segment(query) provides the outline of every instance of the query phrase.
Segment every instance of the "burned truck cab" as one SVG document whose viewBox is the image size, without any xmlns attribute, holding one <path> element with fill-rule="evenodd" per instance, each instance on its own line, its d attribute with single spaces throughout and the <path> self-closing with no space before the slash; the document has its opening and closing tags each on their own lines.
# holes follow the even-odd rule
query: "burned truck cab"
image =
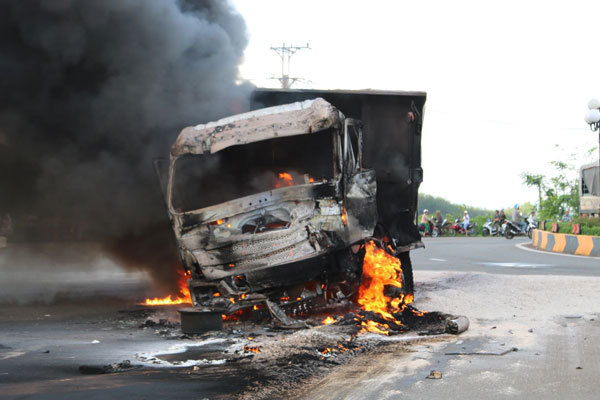
<svg viewBox="0 0 600 400">
<path fill-rule="evenodd" d="M 212 122 L 183 129 L 171 149 L 166 200 L 184 266 L 190 277 L 188 282 L 194 307 L 228 314 L 249 310 L 267 309 L 272 313 L 296 313 L 337 301 L 347 301 L 355 295 L 360 281 L 364 241 L 372 237 L 378 223 L 376 170 L 364 168 L 362 122 L 347 117 L 328 101 L 318 98 L 264 108 Z"/>
</svg>

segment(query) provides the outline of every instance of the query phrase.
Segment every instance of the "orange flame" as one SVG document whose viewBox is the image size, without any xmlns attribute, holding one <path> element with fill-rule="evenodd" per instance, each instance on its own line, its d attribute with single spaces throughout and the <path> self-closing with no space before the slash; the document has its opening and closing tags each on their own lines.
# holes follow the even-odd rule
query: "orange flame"
<svg viewBox="0 0 600 400">
<path fill-rule="evenodd" d="M 278 174 L 279 178 L 287 182 L 289 183 L 287 184 L 293 184 L 293 178 L 291 174 L 286 172 L 283 172 Z"/>
<path fill-rule="evenodd" d="M 152 299 L 148 298 L 141 304 L 153 306 L 170 305 L 182 304 L 187 303 L 187 304 L 191 303 L 191 298 L 187 283 L 188 278 L 187 274 L 183 272 L 179 272 L 180 276 L 178 280 L 179 291 L 180 295 L 176 296 L 172 295 L 162 298 L 158 298 L 156 297 Z"/>
<path fill-rule="evenodd" d="M 287 172 L 282 172 L 278 173 L 275 179 L 275 188 L 280 188 L 283 186 L 295 186 L 294 177 L 291 173 Z M 307 174 L 304 174 L 304 183 L 314 183 L 315 179 Z"/>
<path fill-rule="evenodd" d="M 323 320 L 322 323 L 324 325 L 328 325 L 333 323 L 336 322 L 334 318 L 331 316 L 329 316 Z"/>
<path fill-rule="evenodd" d="M 242 349 L 247 352 L 260 353 L 260 349 L 257 347 L 243 346 Z"/>
<path fill-rule="evenodd" d="M 413 299 L 412 294 L 402 295 L 397 298 L 391 298 L 385 294 L 385 290 L 386 286 L 402 288 L 402 270 L 400 260 L 390 254 L 383 249 L 377 247 L 375 243 L 372 241 L 366 244 L 366 251 L 363 266 L 363 271 L 361 285 L 359 288 L 359 293 L 358 302 L 363 310 L 370 311 L 380 315 L 385 320 L 398 325 L 403 325 L 392 314 L 400 312 L 404 310 L 406 305 L 412 303 Z M 389 325 L 370 320 L 361 322 L 362 332 L 367 331 L 382 334 L 389 334 Z M 422 315 L 422 313 L 416 315 Z"/>
</svg>

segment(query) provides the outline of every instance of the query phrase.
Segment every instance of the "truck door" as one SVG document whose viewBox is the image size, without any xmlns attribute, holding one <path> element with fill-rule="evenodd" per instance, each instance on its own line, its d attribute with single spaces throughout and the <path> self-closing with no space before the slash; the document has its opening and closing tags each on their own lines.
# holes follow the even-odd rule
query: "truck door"
<svg viewBox="0 0 600 400">
<path fill-rule="evenodd" d="M 363 169 L 362 160 L 362 125 L 360 121 L 349 118 L 345 119 L 343 146 L 344 189 L 344 200 L 348 226 L 353 230 L 359 227 L 362 236 L 359 240 L 367 237 L 372 236 L 377 220 L 377 209 L 376 194 L 377 188 L 375 170 Z"/>
</svg>

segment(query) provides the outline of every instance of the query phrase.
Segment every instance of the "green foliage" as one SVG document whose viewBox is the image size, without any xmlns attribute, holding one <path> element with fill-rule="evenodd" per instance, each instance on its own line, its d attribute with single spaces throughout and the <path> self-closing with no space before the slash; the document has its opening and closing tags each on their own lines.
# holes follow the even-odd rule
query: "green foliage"
<svg viewBox="0 0 600 400">
<path fill-rule="evenodd" d="M 489 215 L 480 215 L 472 218 L 471 221 L 476 223 L 475 230 L 476 235 L 481 235 L 483 226 L 487 221 L 490 217 L 491 218 L 494 213 L 495 212 L 490 212 Z"/>
<path fill-rule="evenodd" d="M 594 218 L 575 217 L 572 222 L 559 222 L 559 233 L 570 233 L 572 229 L 572 224 L 577 223 L 581 224 L 581 234 L 584 235 L 600 236 L 600 219 Z M 552 227 L 552 224 L 549 220 L 546 224 L 546 231 L 551 231 Z"/>
<path fill-rule="evenodd" d="M 572 164 L 564 161 L 553 161 L 549 163 L 554 167 L 554 175 L 550 176 L 538 175 L 527 172 L 522 173 L 521 176 L 525 185 L 531 187 L 536 187 L 538 190 L 538 199 L 539 215 L 540 219 L 559 220 L 564 214 L 566 210 L 570 210 L 574 214 L 578 214 L 579 203 L 578 180 L 570 178 L 575 170 L 575 168 Z"/>
<path fill-rule="evenodd" d="M 582 226 L 582 234 L 585 235 L 600 236 L 600 226 Z"/>
<path fill-rule="evenodd" d="M 472 218 L 482 215 L 493 215 L 494 212 L 490 210 L 474 207 L 463 204 L 455 204 L 443 198 L 420 193 L 418 199 L 419 208 L 418 212 L 420 216 L 424 209 L 429 209 L 430 215 L 434 216 L 436 210 L 440 210 L 443 216 L 453 223 L 456 218 L 462 218 L 463 213 L 466 209 Z"/>
<path fill-rule="evenodd" d="M 496 210 L 490 210 L 464 205 L 466 204 L 455 204 L 441 197 L 437 197 L 425 194 L 419 194 L 419 219 L 424 209 L 428 209 L 431 216 L 435 216 L 435 211 L 439 210 L 444 217 L 449 223 L 453 223 L 457 219 L 462 220 L 463 212 L 467 210 L 471 218 L 471 222 L 476 222 L 475 231 L 475 235 L 480 235 L 482 231 L 482 227 L 486 223 L 488 218 L 492 218 Z"/>
</svg>

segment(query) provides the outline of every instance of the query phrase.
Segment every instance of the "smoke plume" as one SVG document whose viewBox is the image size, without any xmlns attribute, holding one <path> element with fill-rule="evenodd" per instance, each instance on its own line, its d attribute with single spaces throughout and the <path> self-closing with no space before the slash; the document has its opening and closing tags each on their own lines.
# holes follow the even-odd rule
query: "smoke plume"
<svg viewBox="0 0 600 400">
<path fill-rule="evenodd" d="M 0 0 L 0 209 L 0 214 L 9 212 L 15 226 L 14 237 L 29 240 L 36 236 L 52 239 L 61 238 L 104 240 L 118 257 L 135 267 L 147 267 L 170 276 L 176 252 L 152 163 L 153 158 L 167 156 L 170 145 L 184 126 L 204 122 L 246 110 L 249 84 L 236 84 L 238 69 L 247 40 L 246 26 L 242 18 L 228 2 L 219 0 L 113 0 L 91 1 L 59 0 Z"/>
</svg>

